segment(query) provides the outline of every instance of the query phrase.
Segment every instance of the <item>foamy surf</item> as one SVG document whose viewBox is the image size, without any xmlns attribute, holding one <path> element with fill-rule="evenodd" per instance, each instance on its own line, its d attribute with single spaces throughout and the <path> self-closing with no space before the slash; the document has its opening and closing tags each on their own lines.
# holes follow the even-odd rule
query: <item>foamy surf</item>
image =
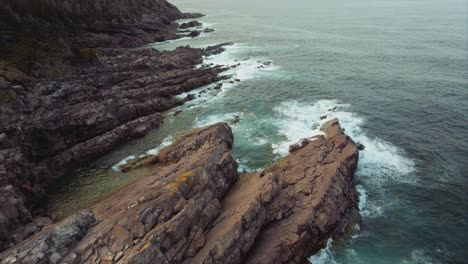
<svg viewBox="0 0 468 264">
<path fill-rule="evenodd" d="M 235 123 L 233 122 L 239 120 L 239 121 L 243 118 L 244 114 L 243 112 L 229 112 L 231 113 L 227 113 L 219 114 L 209 115 L 203 118 L 195 118 L 194 124 L 194 128 L 198 127 L 202 127 L 215 124 L 215 123 L 224 122 L 231 123 L 231 126 L 235 126 L 237 122 Z"/>
<path fill-rule="evenodd" d="M 309 258 L 310 261 L 314 264 L 337 264 L 332 251 L 333 243 L 333 239 L 330 238 L 327 242 L 327 243 L 326 247 L 322 249 L 314 255 Z"/>
<path fill-rule="evenodd" d="M 264 77 L 268 73 L 279 69 L 279 67 L 270 60 L 259 57 L 253 57 L 243 58 L 242 54 L 247 52 L 251 48 L 244 45 L 238 44 L 224 46 L 225 51 L 219 54 L 203 57 L 203 62 L 197 66 L 198 68 L 209 67 L 215 65 L 220 65 L 229 69 L 219 75 L 223 76 L 227 76 L 227 79 L 198 88 L 175 96 L 175 98 L 182 99 L 191 94 L 195 95 L 195 99 L 185 103 L 185 104 L 173 110 L 175 111 L 191 107 L 206 106 L 207 103 L 213 103 L 224 98 L 225 95 L 232 89 L 242 84 L 242 81 Z"/>
<path fill-rule="evenodd" d="M 172 135 L 169 135 L 165 138 L 164 138 L 160 145 L 155 148 L 151 149 L 146 152 L 147 155 L 156 155 L 164 148 L 171 145 L 174 141 L 174 139 Z M 146 155 L 141 155 L 144 156 Z"/>
<path fill-rule="evenodd" d="M 241 81 L 259 77 L 262 73 L 276 70 L 280 68 L 272 61 L 268 59 L 260 57 L 245 56 L 244 54 L 248 54 L 253 48 L 243 44 L 235 43 L 236 44 L 224 46 L 225 51 L 219 54 L 204 57 L 203 63 L 197 67 L 205 67 L 211 65 L 220 65 L 230 67 L 230 69 L 221 74 L 231 76 L 230 80 L 236 79 Z"/>
<path fill-rule="evenodd" d="M 136 156 L 134 155 L 130 155 L 119 162 L 113 165 L 112 168 L 115 171 L 120 171 L 120 167 L 126 164 L 130 161 L 136 159 Z"/>
<path fill-rule="evenodd" d="M 174 137 L 173 139 L 172 135 L 168 135 L 156 148 L 150 149 L 145 154 L 137 156 L 140 158 L 149 155 L 156 155 L 164 148 L 170 145 L 174 142 Z M 130 155 L 112 166 L 112 170 L 120 172 L 120 168 L 127 163 L 132 160 L 134 160 L 138 157 L 135 155 Z"/>
<path fill-rule="evenodd" d="M 312 104 L 306 104 L 295 101 L 284 102 L 275 108 L 276 117 L 273 121 L 276 125 L 280 134 L 284 137 L 283 141 L 272 144 L 275 153 L 281 157 L 288 154 L 289 145 L 297 142 L 303 138 L 307 138 L 322 133 L 320 129 L 324 123 L 333 118 L 338 118 L 346 133 L 356 142 L 363 144 L 365 148 L 360 154 L 359 164 L 356 172 L 356 176 L 360 184 L 357 189 L 360 195 L 360 201 L 359 206 L 361 214 L 364 218 L 371 218 L 378 217 L 384 214 L 385 209 L 399 202 L 394 199 L 385 199 L 386 185 L 393 182 L 413 184 L 418 180 L 411 176 L 415 169 L 415 165 L 413 161 L 405 156 L 402 151 L 392 144 L 381 139 L 369 137 L 362 127 L 365 121 L 362 117 L 348 111 L 350 105 L 341 103 L 336 100 L 321 100 Z M 368 192 L 373 194 L 373 199 L 368 199 Z"/>
</svg>

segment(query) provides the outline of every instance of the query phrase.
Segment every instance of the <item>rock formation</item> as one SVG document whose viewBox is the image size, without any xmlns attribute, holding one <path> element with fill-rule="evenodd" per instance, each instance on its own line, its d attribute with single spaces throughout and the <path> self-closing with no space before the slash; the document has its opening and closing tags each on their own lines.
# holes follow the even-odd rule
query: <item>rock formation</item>
<svg viewBox="0 0 468 264">
<path fill-rule="evenodd" d="M 202 24 L 200 22 L 196 21 L 192 21 L 183 23 L 180 25 L 180 29 L 185 29 L 195 27 L 202 26 Z"/>
<path fill-rule="evenodd" d="M 43 0 L 8 0 L 0 2 L 0 251 L 12 246 L 43 228 L 45 213 L 43 209 L 49 183 L 80 162 L 102 155 L 131 138 L 142 136 L 150 130 L 159 126 L 163 120 L 162 112 L 185 102 L 172 97 L 226 78 L 219 74 L 227 69 L 219 66 L 197 68 L 203 57 L 223 52 L 223 45 L 199 49 L 180 47 L 173 51 L 158 51 L 151 48 L 132 49 L 148 43 L 178 38 L 176 19 L 201 17 L 201 14 L 184 14 L 165 0 L 69 0 L 65 1 Z"/>
<path fill-rule="evenodd" d="M 78 163 L 104 154 L 130 138 L 139 137 L 160 125 L 164 118 L 162 112 L 196 97 L 192 94 L 181 100 L 174 96 L 229 77 L 219 74 L 229 69 L 216 65 L 197 67 L 204 57 L 221 53 L 227 43 L 202 49 L 180 47 L 172 51 L 159 51 L 149 48 L 134 49 L 148 43 L 188 36 L 194 37 L 214 29 L 200 29 L 197 20 L 179 26 L 174 20 L 183 18 L 194 19 L 202 14 L 184 14 L 164 0 L 5 0 L 0 3 L 0 249 L 0 263 L 241 263 L 300 263 L 322 246 L 329 237 L 340 236 L 355 219 L 357 198 L 353 177 L 358 157 L 356 144 L 342 132 L 337 120 L 330 121 L 324 128 L 325 135 L 307 139 L 290 148 L 290 154 L 264 171 L 239 175 L 236 162 L 230 153 L 233 137 L 229 126 L 222 123 L 192 131 L 155 156 L 148 156 L 125 166 L 121 169 L 146 176 L 89 209 L 52 224 L 43 209 L 49 184 Z"/>
<path fill-rule="evenodd" d="M 268 263 L 304 263 L 307 257 L 325 245 L 328 238 L 341 236 L 355 221 L 357 216 L 357 195 L 353 179 L 358 160 L 358 151 L 355 143 L 343 133 L 336 118 L 327 123 L 323 128 L 325 135 L 306 139 L 292 149 L 290 154 L 263 171 L 239 175 L 237 171 L 237 164 L 230 153 L 233 137 L 228 124 L 220 123 L 204 128 L 197 129 L 180 138 L 171 146 L 164 149 L 156 156 L 149 156 L 136 161 L 127 166 L 125 170 L 135 170 L 148 175 L 91 208 L 92 212 L 87 210 L 49 227 L 20 244 L 0 254 L 1 263 L 36 263 L 40 262 L 61 263 Z"/>
<path fill-rule="evenodd" d="M 0 232 L 1 241 L 11 241 L 10 236 L 23 231 L 14 229 L 32 220 L 31 213 L 35 205 L 30 202 L 44 199 L 49 181 L 59 176 L 74 164 L 105 153 L 130 138 L 142 136 L 151 129 L 158 127 L 164 119 L 160 112 L 184 103 L 172 97 L 174 96 L 225 78 L 218 74 L 226 69 L 219 66 L 194 68 L 202 62 L 202 56 L 209 56 L 212 52 L 216 53 L 223 49 L 222 45 L 205 49 L 181 47 L 173 51 L 160 52 L 153 49 L 128 50 L 124 49 L 105 50 L 97 54 L 96 62 L 83 69 L 79 72 L 64 79 L 29 82 L 20 85 L 12 86 L 18 96 L 11 102 L 0 107 L 0 137 L 1 141 L 0 148 L 0 188 L 4 190 L 0 194 Z"/>
</svg>

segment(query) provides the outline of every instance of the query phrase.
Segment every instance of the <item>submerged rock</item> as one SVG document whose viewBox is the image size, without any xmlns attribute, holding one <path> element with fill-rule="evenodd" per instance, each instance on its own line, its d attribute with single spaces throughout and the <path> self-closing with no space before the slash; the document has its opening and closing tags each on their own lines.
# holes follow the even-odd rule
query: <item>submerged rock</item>
<svg viewBox="0 0 468 264">
<path fill-rule="evenodd" d="M 237 171 L 237 164 L 230 152 L 233 142 L 232 132 L 227 124 L 221 123 L 194 130 L 176 140 L 174 144 L 160 151 L 158 155 L 141 158 L 126 165 L 124 170 L 149 174 L 92 207 L 94 217 L 101 220 L 92 228 L 82 228 L 82 233 L 69 243 L 67 239 L 57 241 L 58 245 L 36 248 L 34 255 L 67 263 L 95 263 L 118 260 L 122 263 L 303 263 L 307 257 L 324 247 L 330 237 L 338 238 L 353 224 L 358 214 L 357 204 L 358 198 L 354 183 L 354 173 L 358 160 L 358 149 L 350 138 L 342 133 L 337 120 L 333 120 L 323 128 L 326 136 L 318 136 L 304 141 L 288 155 L 263 171 L 239 175 Z M 50 236 L 50 228 L 38 233 L 31 239 L 1 254 L 0 259 L 4 261 L 12 260 L 25 261 L 32 246 Z M 51 254 L 55 248 L 62 248 L 57 255 Z M 68 224 L 58 223 L 57 228 Z"/>
<path fill-rule="evenodd" d="M 357 147 L 359 151 L 363 151 L 365 148 L 366 147 L 362 144 L 358 142 L 357 145 Z"/>
<path fill-rule="evenodd" d="M 210 33 L 215 31 L 215 30 L 211 28 L 207 28 L 202 31 L 205 33 Z"/>
<path fill-rule="evenodd" d="M 188 35 L 188 36 L 193 38 L 199 36 L 201 33 L 201 31 L 195 30 L 193 31 L 191 31 Z"/>
</svg>

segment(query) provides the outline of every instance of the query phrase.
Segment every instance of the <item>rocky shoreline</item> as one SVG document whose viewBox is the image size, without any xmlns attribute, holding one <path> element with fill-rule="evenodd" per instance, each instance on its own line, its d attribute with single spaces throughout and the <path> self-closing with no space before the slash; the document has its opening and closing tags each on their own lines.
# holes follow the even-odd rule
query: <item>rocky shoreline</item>
<svg viewBox="0 0 468 264">
<path fill-rule="evenodd" d="M 302 140 L 298 145 L 291 148 L 291 153 L 265 170 L 247 174 L 238 174 L 237 163 L 230 153 L 234 140 L 230 127 L 225 122 L 191 131 L 155 156 L 150 156 L 131 163 L 126 170 L 137 170 L 142 167 L 153 169 L 151 173 L 89 209 L 74 215 L 59 223 L 49 226 L 26 241 L 0 254 L 1 263 L 37 263 L 43 261 L 53 263 L 276 263 L 305 263 L 308 257 L 324 246 L 330 237 L 340 237 L 355 224 L 358 218 L 358 198 L 354 183 L 354 173 L 358 160 L 358 150 L 356 144 L 342 132 L 337 119 L 326 122 L 323 128 L 325 135 Z"/>
<path fill-rule="evenodd" d="M 204 48 L 180 47 L 171 51 L 160 51 L 150 48 L 137 48 L 148 43 L 195 36 L 213 29 L 202 29 L 196 20 L 177 25 L 175 19 L 194 19 L 202 15 L 182 13 L 175 7 L 163 0 L 152 1 L 142 0 L 140 8 L 132 9 L 135 0 L 118 0 L 121 5 L 109 11 L 95 6 L 99 1 L 69 1 L 74 8 L 84 8 L 73 23 L 44 15 L 56 11 L 62 17 L 71 12 L 68 8 L 42 0 L 43 5 L 33 14 L 12 3 L 0 6 L 0 14 L 17 18 L 12 26 L 25 31 L 17 33 L 0 26 L 0 40 L 13 48 L 13 56 L 27 52 L 27 60 L 13 61 L 7 57 L 0 60 L 0 250 L 0 263 L 153 263 L 303 263 L 313 253 L 325 245 L 328 238 L 341 236 L 357 221 L 357 195 L 353 180 L 358 158 L 358 147 L 341 129 L 337 120 L 331 120 L 323 128 L 325 135 L 307 139 L 290 148 L 290 154 L 265 170 L 247 174 L 238 174 L 237 163 L 230 153 L 234 140 L 229 125 L 221 123 L 189 132 L 155 156 L 148 156 L 124 165 L 121 171 L 146 174 L 138 180 L 88 209 L 55 223 L 51 221 L 46 212 L 48 189 L 55 180 L 80 163 L 103 155 L 132 138 L 141 137 L 164 122 L 163 112 L 196 98 L 190 91 L 217 82 L 217 88 L 230 76 L 222 75 L 230 68 L 219 65 L 201 65 L 204 58 L 223 52 L 227 43 Z M 37 51 L 31 58 L 30 49 L 21 50 L 24 40 L 20 34 L 32 34 Z M 40 41 L 50 44 L 54 30 L 59 32 L 60 49 L 44 48 Z M 100 19 L 87 22 L 90 10 L 100 12 Z M 178 100 L 175 96 L 188 92 L 187 97 Z"/>
<path fill-rule="evenodd" d="M 23 72 L 11 66 L 0 67 L 0 92 L 9 95 L 0 105 L 0 250 L 7 249 L 40 230 L 47 215 L 45 210 L 48 188 L 53 181 L 78 164 L 104 154 L 131 138 L 140 137 L 161 124 L 165 118 L 161 113 L 194 98 L 192 94 L 181 100 L 173 96 L 228 78 L 219 74 L 228 69 L 217 65 L 198 67 L 204 58 L 224 51 L 225 44 L 200 49 L 180 47 L 172 51 L 160 51 L 150 48 L 134 48 L 150 42 L 179 38 L 177 19 L 201 17 L 200 14 L 183 14 L 176 8 L 164 1 L 160 1 L 161 6 L 156 5 L 153 13 L 143 13 L 139 19 L 76 25 L 74 36 L 64 30 L 61 37 L 65 49 L 76 49 L 76 47 L 66 47 L 72 43 L 88 56 L 73 66 L 71 71 L 59 77 L 51 77 L 46 74 L 53 68 L 38 62 L 30 65 L 29 71 Z M 39 18 L 25 17 L 21 25 L 27 24 L 33 28 L 44 22 L 42 30 L 49 33 L 53 26 Z M 0 31 L 1 39 L 11 41 L 15 38 L 9 31 Z M 0 11 L 12 13 L 14 6 L 2 6 Z M 183 29 L 200 34 L 196 29 L 192 30 L 188 25 Z M 48 38 L 46 32 L 38 37 Z"/>
</svg>

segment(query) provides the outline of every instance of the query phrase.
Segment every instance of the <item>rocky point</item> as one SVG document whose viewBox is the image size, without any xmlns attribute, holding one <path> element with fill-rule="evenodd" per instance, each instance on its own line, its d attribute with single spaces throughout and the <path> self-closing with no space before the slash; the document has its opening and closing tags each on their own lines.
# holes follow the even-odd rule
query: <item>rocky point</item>
<svg viewBox="0 0 468 264">
<path fill-rule="evenodd" d="M 158 155 L 144 157 L 127 165 L 125 171 L 144 171 L 148 175 L 87 210 L 47 227 L 27 240 L 1 254 L 2 263 L 36 263 L 40 262 L 61 263 L 254 263 L 305 263 L 308 257 L 324 246 L 329 238 L 342 236 L 358 219 L 358 198 L 354 183 L 354 174 L 358 161 L 358 150 L 356 145 L 343 131 L 335 118 L 324 125 L 323 130 L 325 134 L 302 140 L 299 144 L 291 149 L 291 153 L 263 171 L 245 174 L 237 173 L 237 164 L 230 152 L 234 141 L 230 127 L 225 122 L 194 130 L 176 140 L 174 144 L 162 150 Z"/>
</svg>

